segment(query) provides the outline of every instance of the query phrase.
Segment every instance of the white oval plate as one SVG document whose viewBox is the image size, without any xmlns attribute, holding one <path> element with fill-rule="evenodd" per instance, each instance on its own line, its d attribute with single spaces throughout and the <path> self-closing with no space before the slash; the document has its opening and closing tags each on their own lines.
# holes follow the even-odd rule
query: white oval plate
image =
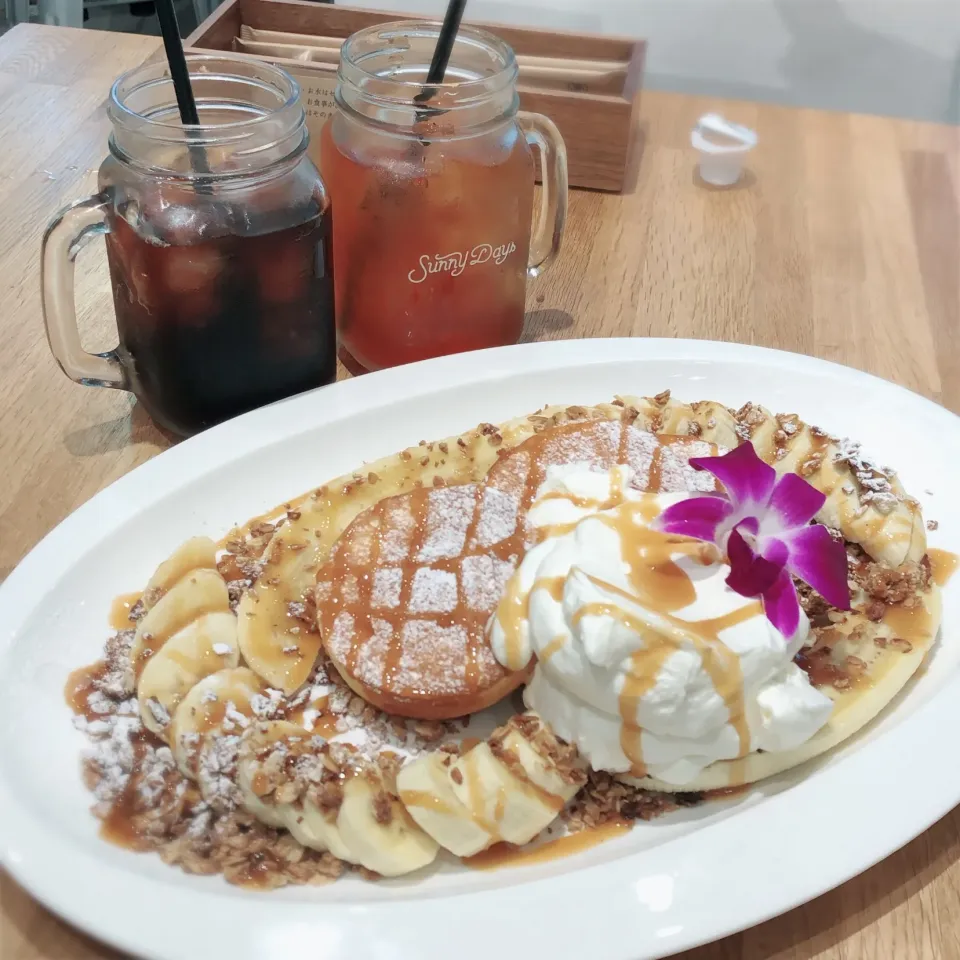
<svg viewBox="0 0 960 960">
<path fill-rule="evenodd" d="M 218 537 L 232 525 L 361 464 L 409 445 L 533 411 L 545 403 L 591 403 L 619 393 L 653 394 L 670 387 L 681 400 L 713 399 L 735 407 L 750 399 L 860 440 L 872 455 L 899 468 L 906 487 L 941 524 L 932 543 L 957 549 L 960 514 L 953 492 L 960 453 L 960 421 L 949 412 L 890 383 L 824 361 L 752 347 L 708 342 L 633 339 L 546 343 L 454 356 L 342 382 L 250 413 L 175 447 L 113 484 L 68 518 L 33 550 L 0 588 L 0 849 L 5 867 L 36 897 L 79 927 L 129 952 L 152 958 L 228 957 L 232 960 L 300 956 L 339 960 L 466 960 L 582 957 L 586 945 L 599 960 L 648 960 L 735 932 L 809 900 L 862 871 L 913 838 L 960 801 L 960 764 L 943 760 L 942 731 L 960 729 L 960 581 L 945 590 L 943 635 L 925 671 L 869 731 L 828 758 L 725 804 L 711 804 L 636 827 L 630 834 L 568 859 L 483 873 L 450 864 L 415 880 L 372 883 L 349 877 L 331 886 L 255 893 L 228 886 L 221 878 L 190 877 L 150 856 L 134 854 L 101 841 L 78 771 L 82 735 L 73 730 L 62 691 L 69 670 L 96 659 L 102 649 L 111 597 L 142 586 L 158 562 L 186 537 L 202 532 Z M 912 792 L 893 817 L 882 798 L 891 787 Z"/>
</svg>

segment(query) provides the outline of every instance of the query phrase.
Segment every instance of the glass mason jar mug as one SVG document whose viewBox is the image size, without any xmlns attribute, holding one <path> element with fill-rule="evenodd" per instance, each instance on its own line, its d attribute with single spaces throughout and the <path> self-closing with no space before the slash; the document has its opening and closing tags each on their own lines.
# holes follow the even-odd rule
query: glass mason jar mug
<svg viewBox="0 0 960 960">
<path fill-rule="evenodd" d="M 99 169 L 99 193 L 64 209 L 49 225 L 43 239 L 42 276 L 44 314 L 50 348 L 64 372 L 80 383 L 132 390 L 157 423 L 186 435 L 256 406 L 335 379 L 336 365 L 330 203 L 317 169 L 306 155 L 308 136 L 297 83 L 273 65 L 222 55 L 187 58 L 201 125 L 183 128 L 166 63 L 149 63 L 117 79 L 107 108 L 112 125 L 108 155 Z M 73 288 L 74 259 L 79 249 L 97 234 L 105 234 L 119 340 L 116 350 L 94 356 L 83 351 L 77 329 Z"/>
<path fill-rule="evenodd" d="M 518 113 L 517 66 L 512 49 L 494 36 L 472 27 L 460 27 L 443 84 L 426 86 L 424 82 L 438 38 L 439 23 L 407 22 L 376 26 L 356 33 L 342 45 L 335 111 L 321 133 L 320 166 L 336 212 L 334 228 L 338 326 L 341 343 L 359 365 L 370 370 L 449 353 L 517 342 L 522 331 L 527 277 L 539 275 L 558 251 L 567 210 L 567 170 L 564 143 L 553 122 L 541 115 Z M 543 185 L 538 231 L 530 241 L 536 167 L 531 147 L 540 150 Z"/>
</svg>

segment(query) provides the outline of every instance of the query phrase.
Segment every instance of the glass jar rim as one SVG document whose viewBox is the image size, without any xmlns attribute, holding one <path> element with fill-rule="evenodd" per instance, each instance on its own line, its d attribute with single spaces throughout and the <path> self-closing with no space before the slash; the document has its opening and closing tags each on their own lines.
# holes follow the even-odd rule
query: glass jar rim
<svg viewBox="0 0 960 960">
<path fill-rule="evenodd" d="M 154 141 L 182 145 L 185 131 L 190 131 L 190 142 L 200 146 L 242 140 L 255 135 L 263 125 L 285 111 L 300 110 L 300 85 L 289 73 L 265 61 L 251 61 L 248 57 L 226 53 L 213 54 L 186 54 L 187 66 L 192 81 L 195 77 L 233 79 L 265 89 L 272 87 L 277 95 L 278 103 L 275 109 L 263 110 L 259 115 L 224 123 L 188 125 L 154 119 L 131 108 L 126 101 L 132 94 L 149 86 L 169 85 L 173 91 L 173 83 L 167 62 L 163 59 L 139 65 L 119 76 L 112 84 L 107 113 L 112 123 L 124 123 L 136 126 L 137 133 Z M 252 68 L 270 78 L 270 83 L 243 73 Z"/>
<path fill-rule="evenodd" d="M 402 104 L 410 104 L 416 95 L 428 87 L 437 97 L 450 103 L 449 109 L 456 109 L 453 101 L 463 104 L 493 96 L 516 83 L 517 67 L 514 51 L 507 43 L 488 31 L 469 25 L 461 25 L 455 41 L 451 64 L 456 53 L 456 43 L 468 43 L 485 48 L 499 58 L 499 67 L 489 75 L 430 84 L 422 80 L 401 79 L 382 75 L 365 68 L 362 60 L 373 55 L 382 56 L 391 50 L 385 46 L 361 55 L 360 47 L 374 39 L 390 40 L 407 36 L 438 38 L 443 23 L 435 20 L 401 20 L 379 24 L 357 31 L 344 41 L 341 48 L 339 79 L 352 85 L 368 80 L 395 85 L 399 96 L 390 96 L 383 92 L 378 92 L 375 99 Z M 404 53 L 404 47 L 396 47 L 396 53 Z"/>
</svg>

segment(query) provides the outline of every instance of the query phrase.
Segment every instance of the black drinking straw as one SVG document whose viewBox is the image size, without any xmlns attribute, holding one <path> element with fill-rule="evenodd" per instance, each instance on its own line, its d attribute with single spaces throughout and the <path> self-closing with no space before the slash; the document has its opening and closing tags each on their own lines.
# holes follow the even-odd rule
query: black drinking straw
<svg viewBox="0 0 960 960">
<path fill-rule="evenodd" d="M 188 140 L 197 133 L 187 128 L 199 126 L 199 119 L 196 104 L 192 89 L 175 9 L 173 0 L 155 0 L 156 10 L 171 76 L 173 83 L 180 115 Z M 204 148 L 199 143 L 188 146 L 195 171 L 203 176 L 211 173 Z"/>
<path fill-rule="evenodd" d="M 467 0 L 449 0 L 445 16 L 440 31 L 437 44 L 426 79 L 427 86 L 414 98 L 416 102 L 426 102 L 436 93 L 436 89 L 430 85 L 439 84 L 444 81 L 445 74 L 463 15 Z"/>
</svg>

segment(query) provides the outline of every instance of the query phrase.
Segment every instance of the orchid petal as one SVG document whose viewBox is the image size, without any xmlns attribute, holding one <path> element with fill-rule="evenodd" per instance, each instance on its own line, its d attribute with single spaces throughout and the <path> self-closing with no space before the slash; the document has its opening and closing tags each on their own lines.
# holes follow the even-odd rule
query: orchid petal
<svg viewBox="0 0 960 960">
<path fill-rule="evenodd" d="M 776 536 L 782 532 L 794 528 L 806 526 L 820 510 L 827 497 L 797 474 L 790 473 L 781 477 L 777 482 L 771 495 L 768 508 L 763 518 L 761 536 Z"/>
<path fill-rule="evenodd" d="M 833 606 L 841 610 L 850 609 L 850 595 L 847 579 L 848 573 L 846 551 L 843 544 L 833 539 L 825 527 L 813 524 L 783 535 L 783 539 L 789 551 L 788 568 L 797 576 L 812 587 Z"/>
<path fill-rule="evenodd" d="M 764 611 L 771 624 L 789 641 L 796 633 L 800 624 L 801 609 L 795 586 L 789 573 L 784 569 L 773 583 L 763 594 Z"/>
<path fill-rule="evenodd" d="M 666 508 L 657 519 L 656 527 L 665 533 L 686 536 L 709 542 L 715 542 L 718 527 L 734 511 L 730 501 L 720 496 L 702 496 L 683 500 Z"/>
<path fill-rule="evenodd" d="M 754 516 L 746 516 L 734 523 L 733 526 L 740 530 L 748 532 L 755 537 L 759 532 L 760 522 L 758 518 Z"/>
<path fill-rule="evenodd" d="M 780 569 L 787 566 L 790 555 L 790 550 L 787 544 L 782 539 L 774 537 L 769 537 L 762 541 L 763 546 L 759 553 L 766 560 L 774 564 Z"/>
<path fill-rule="evenodd" d="M 776 477 L 775 470 L 758 457 L 751 443 L 743 443 L 729 453 L 719 457 L 693 458 L 689 461 L 695 468 L 705 470 L 713 474 L 722 484 L 736 507 L 747 503 L 766 504 L 774 488 Z"/>
<path fill-rule="evenodd" d="M 731 569 L 725 583 L 735 592 L 745 597 L 758 597 L 763 595 L 779 577 L 783 569 L 783 564 L 779 565 L 755 553 L 737 528 L 730 533 L 727 545 L 728 557 Z"/>
</svg>

